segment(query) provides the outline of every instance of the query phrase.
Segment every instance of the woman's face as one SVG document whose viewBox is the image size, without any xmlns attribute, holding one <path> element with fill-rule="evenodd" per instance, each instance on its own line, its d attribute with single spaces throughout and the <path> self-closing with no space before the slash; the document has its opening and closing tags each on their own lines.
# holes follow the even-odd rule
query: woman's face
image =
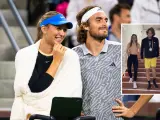
<svg viewBox="0 0 160 120">
<path fill-rule="evenodd" d="M 136 41 L 137 39 L 137 38 L 134 34 L 132 37 L 132 41 Z"/>
<path fill-rule="evenodd" d="M 47 42 L 48 43 L 52 45 L 54 45 L 55 42 L 57 42 L 61 44 L 66 36 L 67 28 L 67 26 L 65 25 L 56 26 L 52 25 L 46 25 L 48 26 L 43 26 L 45 27 L 43 31 L 42 29 L 43 33 L 43 35 L 45 39 Z"/>
</svg>

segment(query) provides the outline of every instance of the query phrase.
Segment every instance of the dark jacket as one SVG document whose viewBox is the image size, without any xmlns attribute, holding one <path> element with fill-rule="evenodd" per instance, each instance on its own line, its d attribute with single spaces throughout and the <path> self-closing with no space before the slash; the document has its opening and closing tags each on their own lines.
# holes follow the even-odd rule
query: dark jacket
<svg viewBox="0 0 160 120">
<path fill-rule="evenodd" d="M 141 59 L 146 58 L 152 58 L 160 56 L 159 55 L 159 42 L 158 38 L 154 37 L 151 38 L 153 39 L 148 39 L 148 37 L 147 37 L 143 39 L 141 43 Z M 152 51 L 149 51 L 149 48 L 152 47 Z M 150 47 L 149 45 L 150 42 Z"/>
</svg>

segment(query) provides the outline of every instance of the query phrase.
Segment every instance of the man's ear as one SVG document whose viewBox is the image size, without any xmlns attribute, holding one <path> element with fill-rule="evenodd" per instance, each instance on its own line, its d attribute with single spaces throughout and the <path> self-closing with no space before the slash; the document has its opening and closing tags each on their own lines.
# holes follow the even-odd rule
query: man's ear
<svg viewBox="0 0 160 120">
<path fill-rule="evenodd" d="M 88 31 L 89 29 L 89 27 L 88 26 L 84 26 L 84 29 Z"/>
<path fill-rule="evenodd" d="M 83 28 L 88 31 L 89 29 L 88 24 L 87 26 L 84 22 L 84 24 L 82 24 Z"/>
<path fill-rule="evenodd" d="M 116 14 L 114 14 L 113 17 L 113 21 L 119 21 L 120 20 L 120 16 Z"/>
</svg>

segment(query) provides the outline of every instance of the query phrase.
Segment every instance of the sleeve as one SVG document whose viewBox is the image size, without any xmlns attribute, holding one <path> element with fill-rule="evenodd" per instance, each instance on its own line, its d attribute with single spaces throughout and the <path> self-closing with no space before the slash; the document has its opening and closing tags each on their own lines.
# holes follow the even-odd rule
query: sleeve
<svg viewBox="0 0 160 120">
<path fill-rule="evenodd" d="M 74 77 L 72 78 L 75 82 L 75 87 L 73 91 L 73 97 L 82 97 L 82 86 L 81 71 L 80 66 L 79 57 L 77 53 L 75 53 L 75 57 L 74 62 L 72 59 L 72 63 L 74 63 L 73 67 L 74 66 L 72 69 L 72 73 L 76 73 L 71 75 Z"/>
<path fill-rule="evenodd" d="M 159 55 L 159 39 L 157 39 L 157 58 Z"/>
<path fill-rule="evenodd" d="M 136 0 L 135 0 L 132 7 L 131 11 L 131 15 L 132 21 L 131 19 L 132 23 L 140 23 L 141 21 L 141 15 L 143 11 L 141 3 L 140 2 L 142 1 Z M 142 2 L 142 4 L 143 4 L 143 3 Z M 141 12 L 140 13 L 140 11 L 141 11 Z"/>
<path fill-rule="evenodd" d="M 23 99 L 22 98 L 20 89 L 18 83 L 17 85 L 18 77 L 18 71 L 17 73 L 18 69 L 18 58 L 19 60 L 18 55 L 19 51 L 16 55 L 15 60 L 15 66 L 16 72 L 14 84 L 15 97 L 14 100 L 12 107 L 11 113 L 10 120 L 24 120 L 25 116 L 24 115 L 24 105 L 23 107 L 24 103 L 23 105 Z"/>
<path fill-rule="evenodd" d="M 66 74 L 65 79 L 66 80 L 70 81 L 70 83 L 67 82 L 67 83 L 69 86 L 70 96 L 73 97 L 80 97 L 81 99 L 82 95 L 82 85 L 81 72 L 79 58 L 77 53 L 73 51 L 72 54 L 73 52 L 72 56 L 70 55 L 68 55 L 67 60 L 68 61 L 65 66 L 67 68 L 69 68 L 67 72 L 67 76 Z M 69 52 L 68 54 L 70 54 Z"/>
<path fill-rule="evenodd" d="M 25 118 L 24 113 L 24 109 L 22 97 L 19 97 L 15 96 L 14 101 L 12 107 L 11 113 L 10 120 L 24 120 Z"/>
<path fill-rule="evenodd" d="M 48 73 L 44 73 L 44 75 L 43 75 L 36 79 L 36 78 L 32 76 L 29 82 L 29 86 L 32 92 L 41 92 L 47 88 L 49 86 L 50 86 L 54 78 L 50 75 Z M 33 75 L 35 71 L 36 70 L 34 70 Z"/>
<path fill-rule="evenodd" d="M 143 59 L 144 49 L 144 41 L 142 39 L 141 46 L 141 53 L 140 56 L 141 54 L 141 59 Z"/>
</svg>

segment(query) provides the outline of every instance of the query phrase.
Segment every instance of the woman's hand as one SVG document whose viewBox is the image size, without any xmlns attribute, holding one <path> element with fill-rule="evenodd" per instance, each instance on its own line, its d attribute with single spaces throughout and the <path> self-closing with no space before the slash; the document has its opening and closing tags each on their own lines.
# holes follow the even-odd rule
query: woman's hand
<svg viewBox="0 0 160 120">
<path fill-rule="evenodd" d="M 66 48 L 60 44 L 59 43 L 55 43 L 54 47 L 53 48 L 53 55 L 54 59 L 53 60 L 57 62 L 61 62 L 63 60 L 64 54 L 66 50 Z"/>
<path fill-rule="evenodd" d="M 129 57 L 130 55 L 131 51 L 130 53 L 130 48 L 128 48 L 127 53 Z"/>
<path fill-rule="evenodd" d="M 117 114 L 114 115 L 117 117 L 123 117 L 132 118 L 135 114 L 132 110 L 124 106 L 124 104 L 122 103 L 123 102 L 118 99 L 116 99 L 116 101 L 119 105 L 120 106 L 116 106 L 112 107 L 112 111 Z"/>
<path fill-rule="evenodd" d="M 65 47 L 58 43 L 55 43 L 53 49 L 53 60 L 50 66 L 46 72 L 47 73 L 53 77 L 54 78 L 60 64 L 63 59 L 66 49 Z"/>
</svg>

